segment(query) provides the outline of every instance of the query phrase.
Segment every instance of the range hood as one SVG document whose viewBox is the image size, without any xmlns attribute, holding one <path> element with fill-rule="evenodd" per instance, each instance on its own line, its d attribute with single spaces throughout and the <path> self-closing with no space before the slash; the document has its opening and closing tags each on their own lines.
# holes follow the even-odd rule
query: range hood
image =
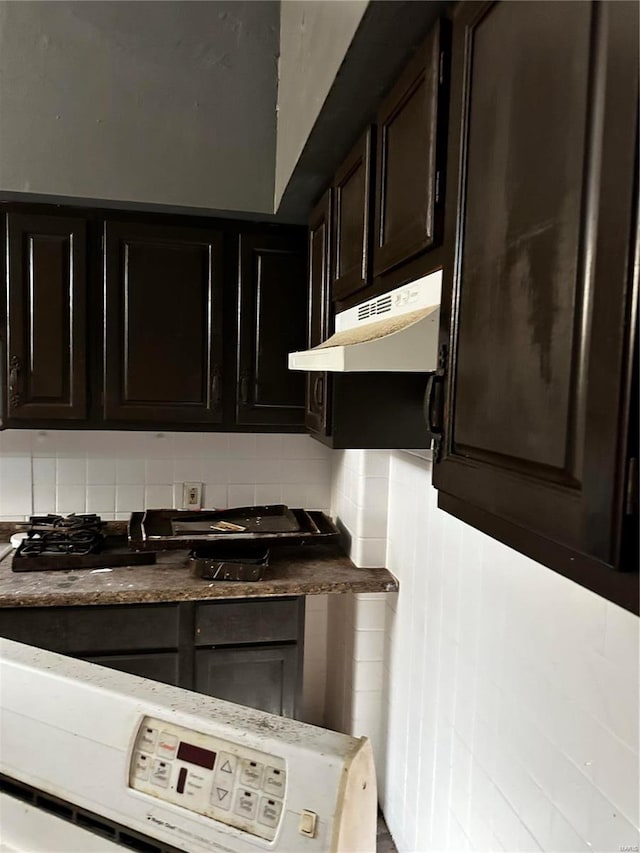
<svg viewBox="0 0 640 853">
<path fill-rule="evenodd" d="M 289 357 L 289 368 L 295 370 L 341 372 L 365 372 L 376 371 L 399 372 L 424 372 L 435 371 L 437 364 L 440 298 L 442 273 L 438 271 L 336 315 L 336 333 L 313 349 L 291 353 Z"/>
</svg>

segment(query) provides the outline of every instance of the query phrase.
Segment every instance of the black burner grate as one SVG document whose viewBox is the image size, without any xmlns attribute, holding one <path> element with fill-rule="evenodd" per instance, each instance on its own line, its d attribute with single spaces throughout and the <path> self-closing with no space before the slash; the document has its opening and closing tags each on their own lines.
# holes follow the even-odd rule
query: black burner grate
<svg viewBox="0 0 640 853">
<path fill-rule="evenodd" d="M 49 514 L 45 516 L 31 516 L 30 527 L 27 531 L 27 538 L 22 544 L 20 551 L 22 557 L 32 557 L 53 554 L 68 554 L 85 555 L 99 551 L 104 541 L 104 536 L 101 531 L 104 524 L 99 516 L 94 514 L 73 514 L 66 516 Z"/>
</svg>

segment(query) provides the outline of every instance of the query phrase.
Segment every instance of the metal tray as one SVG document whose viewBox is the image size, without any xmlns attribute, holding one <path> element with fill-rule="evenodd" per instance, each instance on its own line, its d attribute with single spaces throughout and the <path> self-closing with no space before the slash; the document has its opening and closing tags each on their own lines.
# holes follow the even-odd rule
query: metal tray
<svg viewBox="0 0 640 853">
<path fill-rule="evenodd" d="M 148 511 L 142 520 L 149 537 L 155 534 L 166 535 L 167 527 L 173 535 L 200 535 L 223 534 L 226 538 L 231 533 L 266 533 L 270 534 L 299 532 L 302 528 L 300 519 L 285 505 L 265 505 L 234 508 L 224 510 L 192 512 L 188 511 L 168 518 L 148 517 L 156 511 Z"/>
<path fill-rule="evenodd" d="M 137 550 L 151 550 L 190 549 L 207 542 L 240 541 L 260 541 L 270 546 L 281 545 L 327 544 L 339 541 L 339 531 L 333 523 L 324 513 L 299 509 L 290 509 L 283 505 L 243 507 L 217 511 L 204 510 L 198 513 L 175 509 L 149 510 L 144 513 L 133 513 L 129 523 L 129 544 Z M 221 521 L 240 526 L 245 530 L 223 529 L 212 529 L 211 525 Z"/>
<path fill-rule="evenodd" d="M 190 558 L 196 575 L 204 579 L 223 581 L 256 581 L 261 580 L 269 563 L 269 550 L 259 543 L 251 542 L 228 542 L 206 543 L 198 546 L 191 551 Z"/>
</svg>

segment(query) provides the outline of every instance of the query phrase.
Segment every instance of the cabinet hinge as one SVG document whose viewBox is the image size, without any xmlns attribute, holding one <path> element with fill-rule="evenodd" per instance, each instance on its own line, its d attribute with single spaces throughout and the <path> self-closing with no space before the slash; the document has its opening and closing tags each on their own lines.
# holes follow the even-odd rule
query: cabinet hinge
<svg viewBox="0 0 640 853">
<path fill-rule="evenodd" d="M 440 170 L 436 171 L 435 184 L 435 203 L 437 204 L 440 200 Z"/>
<path fill-rule="evenodd" d="M 628 459 L 625 505 L 625 515 L 635 515 L 638 511 L 638 457 L 632 457 Z"/>
<path fill-rule="evenodd" d="M 446 371 L 448 354 L 448 344 L 441 344 L 438 351 L 438 355 L 437 370 L 439 375 L 444 376 Z"/>
<path fill-rule="evenodd" d="M 433 461 L 437 463 L 441 461 L 443 444 L 444 412 L 444 379 L 447 367 L 448 349 L 447 344 L 441 344 L 438 353 L 437 369 L 430 378 L 425 399 L 425 414 L 428 426 L 433 442 Z"/>
</svg>

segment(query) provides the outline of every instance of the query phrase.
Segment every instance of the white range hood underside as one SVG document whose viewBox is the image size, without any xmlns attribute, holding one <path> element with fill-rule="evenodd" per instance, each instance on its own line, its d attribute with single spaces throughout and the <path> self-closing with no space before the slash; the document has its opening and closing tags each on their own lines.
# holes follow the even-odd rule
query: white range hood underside
<svg viewBox="0 0 640 853">
<path fill-rule="evenodd" d="M 295 370 L 341 372 L 431 372 L 437 369 L 437 360 L 442 270 L 437 271 L 337 314 L 335 319 L 336 333 L 326 341 L 309 350 L 291 353 L 289 357 L 289 369 Z"/>
<path fill-rule="evenodd" d="M 439 317 L 439 304 L 422 309 L 338 332 L 318 346 L 306 351 L 297 352 L 289 354 L 289 368 L 295 370 L 342 372 L 358 372 L 381 371 L 422 372 L 435 371 L 437 364 Z"/>
</svg>

